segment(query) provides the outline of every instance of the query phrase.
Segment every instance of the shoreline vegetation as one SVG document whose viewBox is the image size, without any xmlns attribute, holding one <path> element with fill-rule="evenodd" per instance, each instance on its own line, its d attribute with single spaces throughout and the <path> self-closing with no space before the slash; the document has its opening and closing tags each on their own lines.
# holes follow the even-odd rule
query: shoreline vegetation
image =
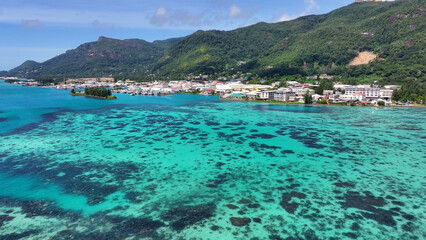
<svg viewBox="0 0 426 240">
<path fill-rule="evenodd" d="M 84 93 L 82 92 L 76 92 L 73 88 L 71 91 L 71 95 L 74 96 L 82 96 L 92 98 L 107 100 L 116 100 L 117 98 L 116 96 L 112 96 L 112 94 L 111 90 L 104 88 L 98 88 L 95 87 L 91 88 L 85 88 Z"/>
<path fill-rule="evenodd" d="M 77 93 L 73 94 L 70 95 L 74 96 L 81 96 L 90 98 L 94 98 L 104 100 L 116 100 L 117 98 L 116 96 L 102 97 L 90 95 L 88 95 L 81 93 Z"/>
</svg>

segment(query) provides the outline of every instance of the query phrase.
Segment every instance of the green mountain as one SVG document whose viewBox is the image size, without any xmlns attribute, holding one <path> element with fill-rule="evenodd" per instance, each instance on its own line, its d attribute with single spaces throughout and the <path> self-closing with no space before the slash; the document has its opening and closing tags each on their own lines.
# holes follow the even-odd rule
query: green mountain
<svg viewBox="0 0 426 240">
<path fill-rule="evenodd" d="M 18 67 L 11 70 L 9 72 L 13 74 L 14 73 L 18 75 L 20 75 L 24 74 L 28 72 L 34 71 L 34 70 L 39 68 L 41 64 L 38 62 L 30 60 L 28 60 L 26 61 Z"/>
<path fill-rule="evenodd" d="M 263 77 L 270 77 L 275 75 L 298 74 L 316 74 L 324 72 L 352 77 L 356 77 L 373 75 L 379 79 L 392 78 L 388 81 L 399 81 L 403 77 L 421 77 L 424 81 L 426 69 L 425 65 L 426 59 L 425 49 L 426 31 L 426 0 L 401 0 L 394 2 L 376 2 L 354 3 L 346 7 L 341 8 L 324 15 L 302 17 L 292 21 L 271 24 L 261 23 L 232 31 L 199 31 L 177 43 L 167 50 L 166 56 L 161 59 L 155 67 L 162 72 L 171 74 L 188 73 L 216 73 L 224 71 L 249 71 Z M 356 67 L 348 67 L 349 62 L 356 57 L 360 51 L 371 51 L 384 60 Z"/>
<path fill-rule="evenodd" d="M 160 41 L 156 41 L 152 43 L 143 40 L 137 39 L 118 40 L 104 37 L 100 37 L 97 41 L 83 44 L 76 48 L 42 63 L 37 63 L 33 61 L 27 61 L 18 67 L 10 70 L 8 75 L 32 77 L 84 77 L 118 75 L 144 75 L 148 74 L 153 64 L 161 58 L 167 48 L 179 41 L 179 38 Z"/>
<path fill-rule="evenodd" d="M 161 77 L 180 78 L 190 74 L 208 74 L 216 76 L 250 72 L 252 76 L 260 78 L 277 78 L 288 75 L 309 75 L 327 73 L 345 78 L 356 78 L 370 81 L 378 80 L 382 83 L 398 83 L 414 81 L 426 82 L 426 42 L 426 0 L 400 0 L 392 2 L 374 2 L 354 3 L 326 14 L 306 16 L 290 21 L 269 24 L 261 23 L 231 31 L 199 31 L 182 39 L 173 39 L 151 43 L 141 40 L 118 40 L 101 37 L 97 42 L 87 43 L 43 63 L 28 62 L 10 71 L 8 75 L 23 75 L 31 77 L 48 76 L 68 77 L 73 76 L 146 76 L 153 73 Z M 368 51 L 373 55 L 377 55 L 377 60 L 367 64 L 356 66 L 348 65 L 361 51 Z"/>
</svg>

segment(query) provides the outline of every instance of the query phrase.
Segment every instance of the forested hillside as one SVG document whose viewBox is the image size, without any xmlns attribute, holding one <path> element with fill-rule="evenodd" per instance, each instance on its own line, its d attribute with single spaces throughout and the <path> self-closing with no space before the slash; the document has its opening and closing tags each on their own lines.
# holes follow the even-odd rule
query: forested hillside
<svg viewBox="0 0 426 240">
<path fill-rule="evenodd" d="M 261 23 L 252 26 L 231 31 L 199 31 L 172 46 L 155 67 L 163 72 L 171 74 L 210 73 L 226 72 L 232 69 L 245 72 L 249 71 L 262 77 L 270 77 L 276 74 L 280 75 L 305 74 L 310 75 L 322 73 L 327 73 L 352 77 L 376 78 L 383 81 L 394 82 L 404 81 L 406 77 L 419 78 L 425 80 L 426 10 L 426 0 L 401 0 L 394 2 L 377 2 L 355 3 L 324 15 L 302 17 L 292 21 L 271 24 Z M 357 56 L 360 51 L 371 51 L 379 56 L 379 60 L 367 65 L 355 66 L 348 66 L 349 62 Z"/>
<path fill-rule="evenodd" d="M 100 37 L 97 41 L 83 44 L 74 50 L 70 50 L 63 54 L 42 63 L 37 63 L 33 61 L 28 61 L 16 68 L 9 71 L 9 75 L 17 76 L 36 77 L 84 77 L 101 76 L 118 75 L 122 74 L 127 75 L 145 75 L 149 73 L 153 63 L 163 56 L 165 50 L 173 44 L 180 40 L 178 39 L 171 39 L 163 41 L 156 41 L 152 43 L 143 40 L 137 39 L 118 40 L 104 37 Z"/>
</svg>

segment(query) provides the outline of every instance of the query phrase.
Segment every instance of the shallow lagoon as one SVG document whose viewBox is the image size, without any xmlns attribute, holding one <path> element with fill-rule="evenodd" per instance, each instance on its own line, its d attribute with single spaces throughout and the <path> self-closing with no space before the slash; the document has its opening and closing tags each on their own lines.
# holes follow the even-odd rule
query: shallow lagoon
<svg viewBox="0 0 426 240">
<path fill-rule="evenodd" d="M 0 193 L 0 238 L 12 239 L 283 239 L 422 239 L 426 237 L 425 207 L 426 133 L 425 110 L 412 108 L 379 108 L 276 105 L 257 103 L 223 102 L 214 97 L 187 95 L 151 97 L 120 95 L 116 102 L 70 96 L 68 91 L 17 86 L 0 83 L 0 162 L 0 183 L 3 189 Z"/>
</svg>

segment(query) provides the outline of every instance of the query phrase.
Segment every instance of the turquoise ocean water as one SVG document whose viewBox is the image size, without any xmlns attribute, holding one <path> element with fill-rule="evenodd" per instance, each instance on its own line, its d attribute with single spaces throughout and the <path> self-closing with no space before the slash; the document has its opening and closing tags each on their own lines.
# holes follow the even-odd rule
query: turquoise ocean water
<svg viewBox="0 0 426 240">
<path fill-rule="evenodd" d="M 162 97 L 118 95 L 118 100 L 110 101 L 70 96 L 69 91 L 11 85 L 0 82 L 0 239 L 426 239 L 425 201 L 426 191 L 426 110 L 422 108 L 376 108 L 284 105 L 219 101 L 216 97 L 189 95 L 160 96 Z"/>
</svg>

